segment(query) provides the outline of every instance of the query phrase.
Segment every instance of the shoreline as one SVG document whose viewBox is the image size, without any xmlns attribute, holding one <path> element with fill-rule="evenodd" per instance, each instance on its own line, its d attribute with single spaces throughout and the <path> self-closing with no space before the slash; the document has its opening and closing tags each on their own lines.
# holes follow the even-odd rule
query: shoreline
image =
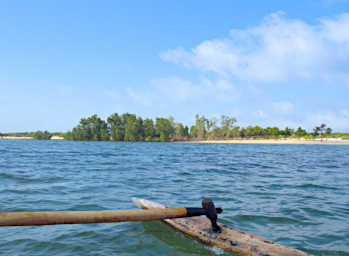
<svg viewBox="0 0 349 256">
<path fill-rule="evenodd" d="M 295 139 L 291 138 L 293 139 L 240 139 L 218 140 L 206 140 L 188 141 L 186 142 L 193 143 L 217 143 L 238 144 L 317 144 L 322 145 L 326 144 L 335 145 L 349 145 L 349 140 L 337 139 L 332 138 L 326 139 L 313 139 L 309 140 L 303 139 Z"/>
<path fill-rule="evenodd" d="M 0 139 L 7 140 L 34 140 L 34 138 L 32 137 L 27 137 L 23 136 L 25 137 L 8 136 L 0 136 Z"/>
<path fill-rule="evenodd" d="M 0 136 L 0 140 L 35 140 L 35 138 L 33 137 L 25 136 L 21 137 L 17 136 L 19 137 L 13 136 Z M 64 138 L 59 136 L 52 136 L 50 140 L 64 140 Z"/>
<path fill-rule="evenodd" d="M 214 140 L 192 140 L 174 141 L 170 141 L 176 143 L 206 143 L 227 144 L 299 144 L 330 145 L 349 145 L 349 140 L 345 140 L 340 138 L 308 139 L 303 139 L 289 138 L 287 139 L 224 139 L 220 140 L 216 139 Z M 28 137 L 4 136 L 0 136 L 0 140 L 36 140 L 32 137 Z M 52 136 L 50 140 L 65 140 L 63 137 L 57 136 Z"/>
</svg>

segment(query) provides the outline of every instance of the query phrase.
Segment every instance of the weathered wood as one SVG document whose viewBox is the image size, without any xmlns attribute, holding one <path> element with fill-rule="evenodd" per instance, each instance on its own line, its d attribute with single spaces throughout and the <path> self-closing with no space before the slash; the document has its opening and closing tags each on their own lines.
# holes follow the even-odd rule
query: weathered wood
<svg viewBox="0 0 349 256">
<path fill-rule="evenodd" d="M 191 218 L 163 219 L 164 222 L 186 234 L 206 244 L 219 247 L 240 255 L 257 256 L 308 256 L 310 255 L 303 252 L 274 242 L 227 226 L 222 224 L 219 224 L 222 229 L 222 233 L 214 233 L 210 231 L 211 225 L 210 221 L 204 217 L 189 217 Z M 133 198 L 134 203 L 141 208 L 146 209 L 160 208 L 167 209 L 163 205 L 143 199 Z"/>
<path fill-rule="evenodd" d="M 0 226 L 17 226 L 40 225 L 70 224 L 83 224 L 94 223 L 113 222 L 136 221 L 157 220 L 167 218 L 172 218 L 185 217 L 187 213 L 186 208 L 166 208 L 164 209 L 132 210 L 101 211 L 78 211 L 56 212 L 14 212 L 0 213 Z"/>
</svg>

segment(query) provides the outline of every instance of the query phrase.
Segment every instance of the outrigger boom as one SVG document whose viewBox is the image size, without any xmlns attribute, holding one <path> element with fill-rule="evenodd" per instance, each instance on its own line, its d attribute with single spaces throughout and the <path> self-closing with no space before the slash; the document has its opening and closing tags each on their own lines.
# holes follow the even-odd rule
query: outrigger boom
<svg viewBox="0 0 349 256">
<path fill-rule="evenodd" d="M 162 209 L 130 210 L 99 211 L 74 211 L 42 212 L 10 212 L 0 213 L 0 226 L 21 226 L 44 225 L 69 224 L 81 224 L 98 223 L 115 222 L 138 221 L 158 220 L 165 219 L 179 218 L 206 215 L 211 220 L 214 230 L 220 230 L 216 223 L 217 216 L 216 213 L 222 213 L 222 208 L 214 208 L 210 207 L 206 206 L 206 208 L 195 208 L 191 207 L 187 208 L 166 208 Z"/>
<path fill-rule="evenodd" d="M 222 208 L 215 208 L 211 199 L 204 199 L 202 202 L 202 208 L 169 208 L 157 203 L 143 199 L 133 198 L 134 203 L 143 210 L 126 210 L 104 211 L 78 211 L 56 212 L 6 212 L 0 213 L 0 226 L 19 226 L 42 225 L 69 224 L 82 224 L 112 222 L 137 221 L 156 220 L 161 220 L 178 230 L 189 236 L 207 244 L 220 247 L 240 255 L 257 256 L 309 256 L 309 254 L 274 242 L 233 228 L 222 224 L 217 225 L 217 214 L 222 212 Z M 207 218 L 198 217 L 204 214 Z"/>
</svg>

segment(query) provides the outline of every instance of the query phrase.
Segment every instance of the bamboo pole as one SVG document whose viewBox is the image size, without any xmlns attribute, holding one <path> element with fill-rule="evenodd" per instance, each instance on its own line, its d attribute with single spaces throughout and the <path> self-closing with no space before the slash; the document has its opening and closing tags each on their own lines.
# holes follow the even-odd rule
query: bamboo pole
<svg viewBox="0 0 349 256">
<path fill-rule="evenodd" d="M 175 218 L 187 217 L 187 208 L 165 208 L 163 209 L 130 210 L 97 211 L 77 211 L 55 212 L 6 212 L 0 213 L 0 226 L 21 226 L 44 225 L 67 224 L 79 224 L 98 223 L 113 222 L 136 221 L 157 220 Z"/>
</svg>

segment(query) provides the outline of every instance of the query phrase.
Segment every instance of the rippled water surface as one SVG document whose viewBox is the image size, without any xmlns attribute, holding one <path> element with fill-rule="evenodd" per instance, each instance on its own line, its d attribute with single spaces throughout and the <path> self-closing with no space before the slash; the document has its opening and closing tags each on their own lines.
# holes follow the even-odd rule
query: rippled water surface
<svg viewBox="0 0 349 256">
<path fill-rule="evenodd" d="M 135 208 L 130 197 L 141 197 L 172 206 L 186 206 L 199 207 L 203 197 L 211 197 L 217 206 L 223 207 L 224 211 L 219 221 L 234 227 L 305 251 L 314 255 L 349 255 L 349 146 L 341 145 L 261 145 L 227 144 L 151 143 L 75 142 L 55 141 L 0 141 L 0 211 L 57 211 L 127 209 Z M 220 249 L 208 247 L 192 240 L 156 221 L 150 222 L 44 226 L 38 227 L 0 227 L 0 255 L 233 255 Z"/>
</svg>

